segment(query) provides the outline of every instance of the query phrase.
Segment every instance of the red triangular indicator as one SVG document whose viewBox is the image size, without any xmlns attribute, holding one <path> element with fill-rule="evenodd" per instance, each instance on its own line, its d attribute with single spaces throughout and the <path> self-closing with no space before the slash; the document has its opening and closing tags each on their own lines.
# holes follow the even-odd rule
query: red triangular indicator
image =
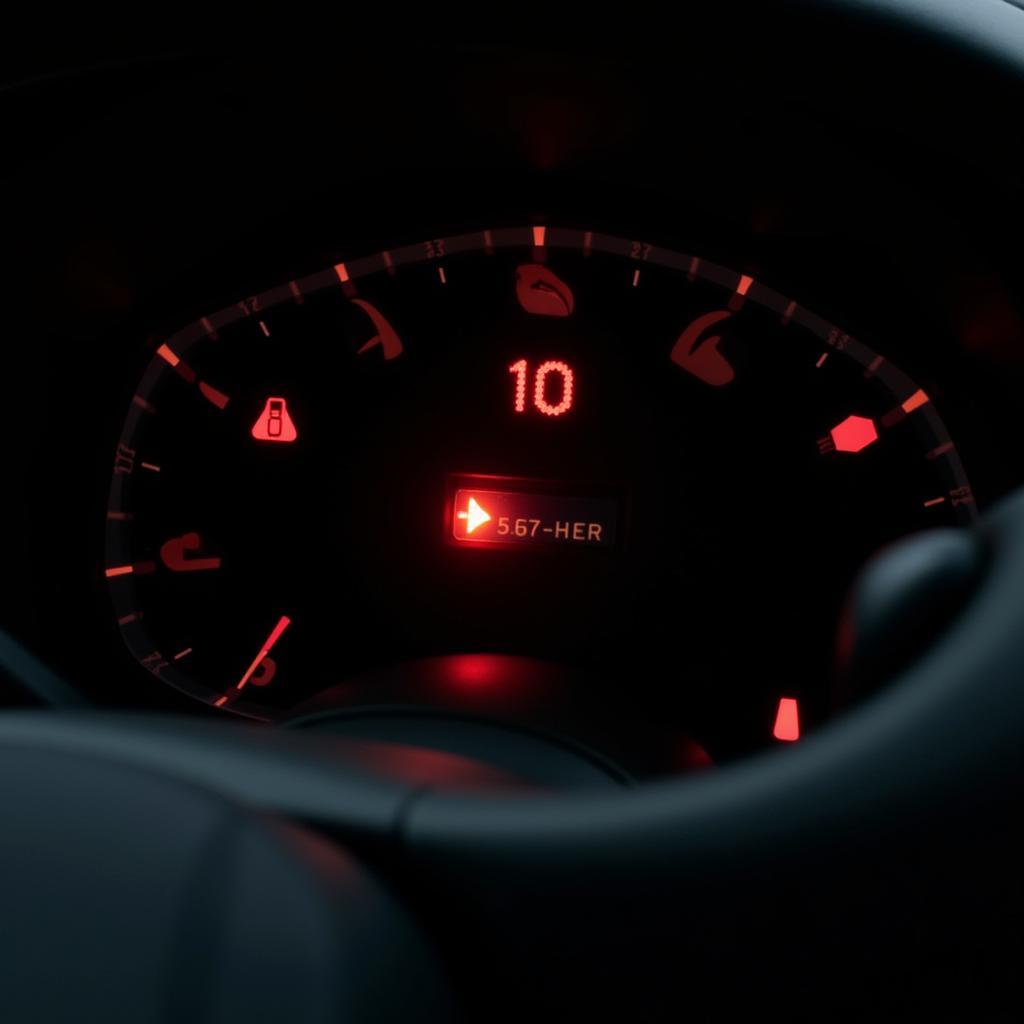
<svg viewBox="0 0 1024 1024">
<path fill-rule="evenodd" d="M 294 442 L 297 437 L 297 430 L 287 410 L 286 399 L 279 397 L 269 397 L 266 401 L 263 411 L 251 429 L 252 436 L 258 440 L 276 442 Z"/>
</svg>

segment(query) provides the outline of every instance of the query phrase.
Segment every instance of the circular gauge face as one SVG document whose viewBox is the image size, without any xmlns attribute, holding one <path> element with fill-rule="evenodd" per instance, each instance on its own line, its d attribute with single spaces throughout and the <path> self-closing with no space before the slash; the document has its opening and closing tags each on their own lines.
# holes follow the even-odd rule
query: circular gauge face
<svg viewBox="0 0 1024 1024">
<path fill-rule="evenodd" d="M 246 299 L 155 341 L 117 447 L 107 518 L 107 575 L 124 641 L 137 660 L 160 679 L 216 707 L 252 716 L 282 718 L 331 687 L 337 701 L 372 705 L 394 697 L 357 682 L 382 664 L 441 655 L 500 652 L 573 666 L 592 694 L 614 694 L 653 717 L 675 717 L 714 748 L 742 747 L 769 735 L 793 700 L 805 725 L 826 714 L 834 623 L 857 565 L 881 544 L 915 529 L 966 521 L 975 511 L 961 460 L 929 396 L 888 359 L 762 281 L 693 256 L 587 231 L 529 226 L 436 239 L 337 264 Z M 435 702 L 436 695 L 408 693 L 403 702 Z"/>
</svg>

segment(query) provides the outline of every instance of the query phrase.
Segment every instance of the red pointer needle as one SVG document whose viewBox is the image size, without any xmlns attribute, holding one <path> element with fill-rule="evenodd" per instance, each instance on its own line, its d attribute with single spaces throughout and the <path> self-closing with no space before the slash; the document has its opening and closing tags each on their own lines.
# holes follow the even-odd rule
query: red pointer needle
<svg viewBox="0 0 1024 1024">
<path fill-rule="evenodd" d="M 282 616 L 264 643 L 258 654 L 242 678 L 236 686 L 236 690 L 241 691 L 289 625 L 291 621 L 289 617 Z"/>
</svg>

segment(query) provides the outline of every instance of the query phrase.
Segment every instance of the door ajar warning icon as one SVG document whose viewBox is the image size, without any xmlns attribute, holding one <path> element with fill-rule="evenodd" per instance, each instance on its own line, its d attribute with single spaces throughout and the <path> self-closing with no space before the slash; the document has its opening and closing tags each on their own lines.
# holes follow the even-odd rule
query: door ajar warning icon
<svg viewBox="0 0 1024 1024">
<path fill-rule="evenodd" d="M 264 408 L 251 430 L 252 436 L 257 440 L 273 442 L 294 442 L 298 436 L 296 428 L 287 408 L 286 400 L 281 397 L 269 397 L 266 401 Z"/>
</svg>

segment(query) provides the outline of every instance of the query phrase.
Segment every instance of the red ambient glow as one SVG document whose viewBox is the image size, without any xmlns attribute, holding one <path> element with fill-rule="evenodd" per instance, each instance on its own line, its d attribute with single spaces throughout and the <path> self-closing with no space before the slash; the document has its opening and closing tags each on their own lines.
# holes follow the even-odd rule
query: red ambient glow
<svg viewBox="0 0 1024 1024">
<path fill-rule="evenodd" d="M 297 430 L 287 410 L 286 400 L 281 397 L 269 397 L 261 414 L 253 426 L 251 432 L 252 436 L 258 440 L 274 442 L 294 442 L 297 438 Z"/>
<path fill-rule="evenodd" d="M 470 496 L 466 510 L 456 512 L 457 519 L 466 521 L 465 535 L 470 535 L 478 528 L 491 520 L 491 515 L 484 509 L 479 504 L 475 498 Z"/>
<path fill-rule="evenodd" d="M 796 699 L 783 697 L 779 702 L 773 732 L 774 739 L 785 742 L 791 742 L 799 740 L 800 734 L 798 703 Z"/>
<path fill-rule="evenodd" d="M 873 420 L 861 416 L 851 415 L 830 431 L 833 442 L 837 451 L 853 453 L 859 452 L 873 443 L 878 439 L 878 432 Z"/>
<path fill-rule="evenodd" d="M 521 307 L 528 313 L 540 316 L 567 317 L 572 314 L 574 307 L 574 298 L 571 288 L 551 271 L 541 264 L 534 263 L 521 266 L 516 271 L 516 296 Z"/>
</svg>

